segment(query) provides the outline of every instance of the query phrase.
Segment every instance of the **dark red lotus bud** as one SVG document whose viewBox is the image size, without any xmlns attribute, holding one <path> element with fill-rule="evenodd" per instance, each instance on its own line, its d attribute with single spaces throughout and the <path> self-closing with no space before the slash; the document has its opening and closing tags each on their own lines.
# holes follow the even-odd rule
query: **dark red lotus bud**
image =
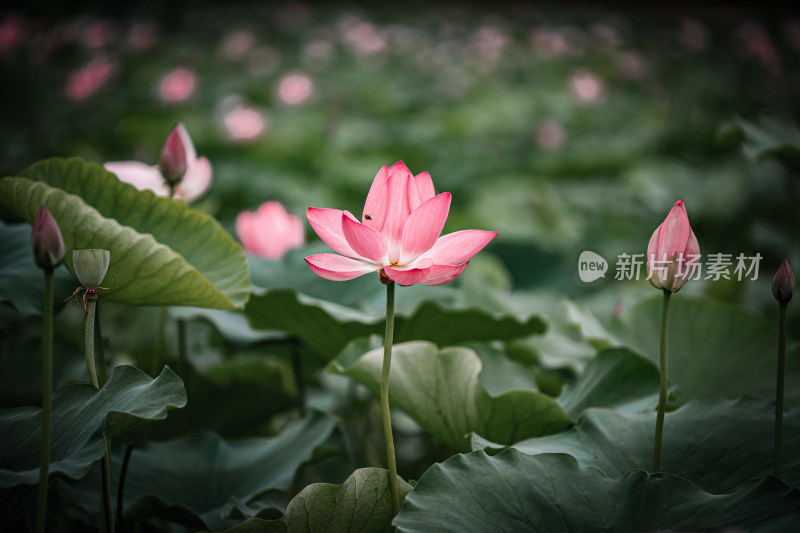
<svg viewBox="0 0 800 533">
<path fill-rule="evenodd" d="M 61 264 L 64 258 L 65 252 L 64 242 L 58 225 L 46 207 L 42 205 L 34 222 L 31 237 L 34 259 L 38 267 L 45 269 L 53 269 Z"/>
<path fill-rule="evenodd" d="M 786 303 L 790 301 L 795 287 L 795 279 L 792 271 L 787 261 L 785 260 L 777 272 L 773 279 L 772 288 L 772 292 L 777 302 Z"/>
</svg>

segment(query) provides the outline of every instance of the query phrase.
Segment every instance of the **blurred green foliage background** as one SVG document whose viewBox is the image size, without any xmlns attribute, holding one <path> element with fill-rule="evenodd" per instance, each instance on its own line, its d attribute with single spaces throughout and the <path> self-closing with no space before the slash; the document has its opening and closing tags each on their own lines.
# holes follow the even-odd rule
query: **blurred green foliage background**
<svg viewBox="0 0 800 533">
<path fill-rule="evenodd" d="M 800 265 L 797 177 L 775 162 L 755 164 L 744 158 L 734 122 L 737 117 L 755 118 L 766 112 L 792 123 L 797 115 L 800 89 L 800 21 L 777 9 L 763 13 L 744 4 L 647 11 L 623 6 L 607 9 L 548 4 L 533 7 L 522 4 L 414 6 L 408 9 L 355 5 L 339 7 L 297 3 L 266 6 L 255 4 L 131 4 L 127 9 L 99 6 L 70 14 L 10 12 L 2 16 L 0 170 L 10 176 L 41 157 L 77 155 L 93 161 L 138 160 L 154 164 L 165 136 L 175 122 L 185 123 L 200 153 L 209 157 L 215 168 L 213 188 L 197 207 L 213 214 L 231 231 L 236 213 L 275 198 L 300 215 L 308 205 L 359 210 L 372 178 L 380 165 L 402 160 L 415 172 L 429 170 L 438 189 L 454 194 L 453 210 L 445 232 L 474 226 L 501 232 L 492 249 L 504 260 L 517 287 L 547 286 L 573 295 L 616 284 L 608 278 L 590 286 L 578 282 L 574 266 L 580 250 L 591 249 L 611 260 L 620 253 L 642 253 L 650 234 L 678 198 L 683 198 L 703 251 L 765 256 L 762 265 L 770 277 L 785 256 Z M 731 299 L 747 298 L 748 284 L 721 283 L 692 289 Z"/>
<path fill-rule="evenodd" d="M 800 17 L 787 4 L 709 3 L 645 9 L 625 2 L 602 8 L 577 3 L 404 5 L 284 3 L 129 3 L 117 5 L 98 3 L 81 6 L 38 4 L 0 13 L 0 173 L 11 177 L 43 157 L 78 156 L 96 162 L 136 160 L 155 165 L 166 136 L 177 121 L 185 124 L 199 153 L 215 167 L 212 188 L 192 206 L 214 216 L 234 236 L 236 214 L 276 199 L 300 217 L 309 206 L 347 209 L 358 215 L 379 167 L 402 159 L 414 173 L 428 170 L 438 191 L 454 195 L 445 233 L 473 227 L 500 232 L 456 283 L 440 288 L 402 288 L 397 299 L 400 315 L 426 299 L 497 313 L 541 314 L 548 326 L 547 336 L 516 339 L 503 347 L 475 344 L 486 370 L 480 380 L 512 388 L 520 378 L 556 397 L 597 351 L 594 316 L 603 323 L 657 292 L 644 280 L 614 280 L 618 254 L 644 254 L 651 234 L 678 199 L 683 199 L 703 254 L 732 254 L 731 279 L 690 281 L 680 292 L 736 302 L 773 320 L 777 311 L 769 286 L 783 259 L 800 269 L 800 132 Z M 277 291 L 250 306 L 247 318 L 171 307 L 166 328 L 165 360 L 174 366 L 175 319 L 188 319 L 190 365 L 179 373 L 190 391 L 190 406 L 145 436 L 162 438 L 201 428 L 229 436 L 276 434 L 290 417 L 304 391 L 292 378 L 306 374 L 309 406 L 339 413 L 346 435 L 378 435 L 375 406 L 364 391 L 321 372 L 334 353 L 320 354 L 328 339 L 299 346 L 296 331 L 265 331 L 287 305 L 301 306 L 294 295 Z M 321 280 L 305 269 L 300 257 L 323 249 L 306 223 L 307 246 L 280 262 L 250 258 L 253 284 L 267 288 L 292 287 L 309 296 L 353 307 L 366 301 L 375 317 L 382 313 L 383 295 L 373 277 L 343 284 Z M 34 356 L 22 364 L 18 354 L 38 354 L 41 348 L 39 318 L 1 306 L 0 406 L 37 404 L 40 369 Z M 159 310 L 101 302 L 109 360 L 147 369 L 158 340 Z M 400 414 L 396 419 L 401 470 L 411 480 L 451 452 Z M 56 319 L 56 383 L 82 380 L 82 313 L 73 308 Z M 354 460 L 303 471 L 294 488 L 319 478 L 339 482 L 357 466 L 380 463 L 380 439 L 352 444 Z M 587 284 L 578 278 L 578 256 L 591 249 L 609 261 L 607 276 Z M 737 254 L 762 257 L 758 279 L 737 280 L 733 270 Z M 800 313 L 789 305 L 789 342 L 798 340 Z M 66 296 L 75 289 L 65 272 L 57 288 Z M 743 319 L 767 339 L 766 326 L 747 315 Z M 7 247 L 28 246 L 20 231 Z M 3 210 L 2 222 L 21 222 L 13 212 Z M 707 323 L 725 329 L 724 319 L 711 316 Z M 303 356 L 304 369 L 291 366 L 297 353 Z M 683 339 L 692 349 L 705 338 Z M 252 323 L 260 315 L 267 326 Z"/>
</svg>

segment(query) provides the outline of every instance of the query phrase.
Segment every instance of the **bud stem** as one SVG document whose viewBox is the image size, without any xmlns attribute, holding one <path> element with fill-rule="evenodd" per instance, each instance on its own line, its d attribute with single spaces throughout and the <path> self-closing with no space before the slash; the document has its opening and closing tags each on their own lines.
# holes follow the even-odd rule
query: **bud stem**
<svg viewBox="0 0 800 533">
<path fill-rule="evenodd" d="M 672 292 L 664 288 L 663 293 L 662 316 L 660 347 L 660 385 L 654 447 L 653 472 L 659 472 L 661 468 L 662 440 L 665 409 L 668 389 L 668 372 L 667 343 L 670 299 Z"/>
<path fill-rule="evenodd" d="M 389 400 L 389 381 L 394 325 L 394 303 L 395 283 L 387 283 L 386 319 L 384 353 L 381 378 L 380 395 L 381 408 L 383 421 L 385 442 L 389 475 L 389 487 L 392 500 L 392 517 L 396 516 L 399 511 L 399 489 L 397 479 L 397 472 L 391 422 Z"/>
<path fill-rule="evenodd" d="M 53 268 L 44 268 L 44 275 L 45 280 L 44 289 L 43 342 L 42 395 L 42 433 L 36 526 L 37 533 L 43 533 L 45 529 L 47 513 L 47 500 L 49 485 L 48 481 L 51 439 L 51 405 L 52 383 L 52 348 L 53 326 Z"/>
<path fill-rule="evenodd" d="M 95 321 L 95 332 L 96 354 L 99 384 L 101 388 L 108 380 L 108 372 L 104 349 L 100 322 L 99 301 L 96 300 Z"/>
<path fill-rule="evenodd" d="M 90 383 L 95 387 L 99 389 L 99 384 L 95 365 L 94 344 L 94 330 L 96 307 L 97 302 L 96 297 L 87 297 L 86 302 L 87 308 L 85 322 L 85 360 Z"/>
<path fill-rule="evenodd" d="M 85 358 L 90 382 L 95 388 L 100 389 L 95 364 L 94 344 L 95 334 L 95 322 L 97 298 L 95 296 L 86 298 L 87 309 L 85 321 Z M 102 485 L 101 490 L 103 505 L 104 527 L 103 531 L 110 533 L 114 533 L 114 523 L 111 496 L 110 461 L 110 443 L 106 440 L 106 452 L 101 462 Z"/>
<path fill-rule="evenodd" d="M 186 319 L 182 318 L 177 318 L 178 347 L 178 358 L 179 376 L 184 383 L 184 387 L 188 397 L 190 386 L 190 364 L 188 358 L 187 323 Z M 179 425 L 182 430 L 186 430 L 189 419 L 184 411 L 179 419 Z"/>
<path fill-rule="evenodd" d="M 776 397 L 774 441 L 774 475 L 781 480 L 782 460 L 782 437 L 784 394 L 785 350 L 786 336 L 786 314 L 788 302 L 779 302 L 779 328 L 778 359 L 776 389 Z"/>
<path fill-rule="evenodd" d="M 160 365 L 165 342 L 165 329 L 167 313 L 167 308 L 162 305 L 160 312 L 157 333 L 155 346 L 152 354 L 152 358 L 150 364 L 150 374 L 153 378 L 157 377 L 160 369 Z"/>
</svg>

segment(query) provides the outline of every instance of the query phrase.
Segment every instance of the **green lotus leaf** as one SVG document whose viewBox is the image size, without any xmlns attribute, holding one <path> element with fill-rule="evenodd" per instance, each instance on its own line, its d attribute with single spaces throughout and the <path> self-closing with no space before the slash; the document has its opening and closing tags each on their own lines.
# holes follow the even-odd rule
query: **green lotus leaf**
<svg viewBox="0 0 800 533">
<path fill-rule="evenodd" d="M 40 206 L 45 204 L 60 226 L 67 251 L 64 264 L 74 273 L 71 250 L 96 248 L 110 250 L 111 262 L 102 286 L 109 287 L 113 276 L 114 283 L 110 290 L 103 292 L 103 297 L 135 305 L 186 305 L 224 309 L 241 308 L 247 302 L 250 290 L 249 271 L 244 252 L 213 218 L 189 207 L 182 201 L 163 198 L 121 182 L 99 164 L 86 162 L 78 158 L 53 158 L 34 164 L 19 176 L 0 179 L 0 200 L 32 223 Z"/>
<path fill-rule="evenodd" d="M 89 384 L 68 385 L 56 391 L 52 399 L 52 436 L 50 474 L 59 473 L 74 479 L 82 478 L 89 470 L 92 464 L 105 454 L 105 438 L 111 438 L 149 421 L 166 419 L 168 409 L 186 405 L 186 396 L 182 381 L 166 366 L 157 378 L 153 379 L 134 367 L 124 365 L 115 368 L 109 380 L 99 391 Z M 41 408 L 26 407 L 0 410 L 0 432 L 4 436 L 0 445 L 0 487 L 7 488 L 22 484 L 38 484 L 41 435 Z"/>
<path fill-rule="evenodd" d="M 521 440 L 523 435 L 538 436 L 564 431 L 571 426 L 572 420 L 558 402 L 546 394 L 525 390 L 515 390 L 496 396 L 490 395 L 478 379 L 482 362 L 473 350 L 463 347 L 452 347 L 439 350 L 433 343 L 416 341 L 393 345 L 389 390 L 391 405 L 402 410 L 438 439 L 455 450 L 469 450 L 468 434 L 472 432 L 487 436 L 493 441 L 508 444 Z M 330 371 L 351 377 L 378 395 L 383 354 L 383 348 L 366 352 L 355 363 L 337 359 L 328 366 Z"/>
<path fill-rule="evenodd" d="M 132 451 L 126 480 L 124 510 L 126 519 L 162 518 L 190 527 L 217 531 L 234 526 L 243 518 L 254 516 L 265 503 L 260 499 L 265 493 L 288 490 L 300 465 L 312 459 L 314 450 L 328 439 L 335 427 L 335 419 L 313 410 L 306 418 L 291 423 L 276 437 L 227 440 L 208 432 L 196 433 L 168 441 L 153 442 Z M 75 503 L 96 515 L 99 503 L 95 494 L 80 489 L 86 481 L 92 487 L 100 483 L 98 469 L 95 478 L 63 486 L 66 497 L 75 496 Z M 119 471 L 120 454 L 116 454 L 112 471 L 116 477 Z M 86 492 L 90 497 L 81 497 Z"/>
<path fill-rule="evenodd" d="M 764 399 L 775 399 L 775 370 L 777 363 L 777 321 L 771 322 L 760 315 L 729 303 L 689 297 L 680 294 L 672 298 L 669 321 L 669 384 L 677 387 L 678 399 L 683 402 L 694 398 L 711 397 L 735 398 L 745 394 Z M 606 327 L 596 321 L 589 327 L 582 321 L 578 322 L 585 336 L 600 345 L 625 346 L 659 364 L 659 338 L 662 298 L 656 297 L 646 299 Z M 800 383 L 800 361 L 796 347 L 789 346 L 787 352 L 786 383 Z M 786 401 L 800 400 L 800 387 L 786 387 Z"/>
<path fill-rule="evenodd" d="M 252 326 L 257 329 L 286 331 L 302 340 L 318 355 L 327 361 L 331 360 L 353 339 L 383 332 L 385 325 L 384 318 L 302 294 L 293 289 L 275 289 L 260 295 L 253 295 L 245 310 Z M 443 345 L 472 341 L 501 340 L 541 333 L 546 327 L 541 318 L 534 316 L 522 320 L 512 316 L 490 313 L 479 308 L 459 309 L 446 308 L 432 301 L 424 301 L 407 315 L 397 315 L 395 321 L 395 341 L 424 340 Z"/>
<path fill-rule="evenodd" d="M 251 519 L 238 526 L 227 530 L 222 533 L 302 533 L 306 532 L 323 533 L 356 532 L 363 533 L 387 533 L 391 531 L 391 498 L 388 486 L 388 471 L 372 467 L 355 470 L 341 485 L 318 483 L 307 486 L 289 502 L 285 516 L 278 520 Z M 412 487 L 398 476 L 401 505 Z"/>
<path fill-rule="evenodd" d="M 617 478 L 609 477 L 597 468 L 583 468 L 574 457 L 564 454 L 546 454 L 528 456 L 512 448 L 492 457 L 481 451 L 452 457 L 443 463 L 433 465 L 420 479 L 393 523 L 401 533 L 481 531 L 485 533 L 526 531 L 591 533 L 595 532 L 718 531 L 731 527 L 750 530 L 797 514 L 800 504 L 800 492 L 770 476 L 745 483 L 732 493 L 714 495 L 685 479 L 667 473 L 649 474 L 642 470 L 632 470 Z M 793 526 L 800 525 L 796 515 Z"/>
<path fill-rule="evenodd" d="M 666 412 L 661 469 L 690 480 L 707 490 L 717 493 L 732 491 L 743 482 L 773 473 L 773 453 L 774 403 L 750 398 L 741 398 L 734 400 L 699 399 L 689 402 L 673 412 Z M 653 457 L 653 442 L 656 417 L 654 411 L 627 413 L 605 409 L 590 409 L 583 414 L 574 428 L 562 434 L 530 439 L 516 443 L 513 447 L 529 455 L 545 453 L 566 453 L 575 457 L 581 465 L 597 467 L 610 476 L 617 477 L 634 468 L 651 469 Z M 800 487 L 800 455 L 791 452 L 800 448 L 800 418 L 795 411 L 784 416 L 782 481 L 794 487 Z M 473 445 L 476 449 L 497 446 L 474 437 Z"/>
</svg>

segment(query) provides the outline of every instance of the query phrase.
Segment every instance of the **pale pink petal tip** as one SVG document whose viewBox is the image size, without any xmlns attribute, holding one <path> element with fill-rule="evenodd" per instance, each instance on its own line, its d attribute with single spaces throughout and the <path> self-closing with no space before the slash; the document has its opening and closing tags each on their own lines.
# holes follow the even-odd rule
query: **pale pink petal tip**
<svg viewBox="0 0 800 533">
<path fill-rule="evenodd" d="M 334 281 L 344 281 L 356 278 L 370 272 L 375 272 L 379 270 L 379 266 L 369 264 L 353 259 L 333 254 L 317 254 L 304 258 L 313 272 L 322 277 Z"/>
</svg>

